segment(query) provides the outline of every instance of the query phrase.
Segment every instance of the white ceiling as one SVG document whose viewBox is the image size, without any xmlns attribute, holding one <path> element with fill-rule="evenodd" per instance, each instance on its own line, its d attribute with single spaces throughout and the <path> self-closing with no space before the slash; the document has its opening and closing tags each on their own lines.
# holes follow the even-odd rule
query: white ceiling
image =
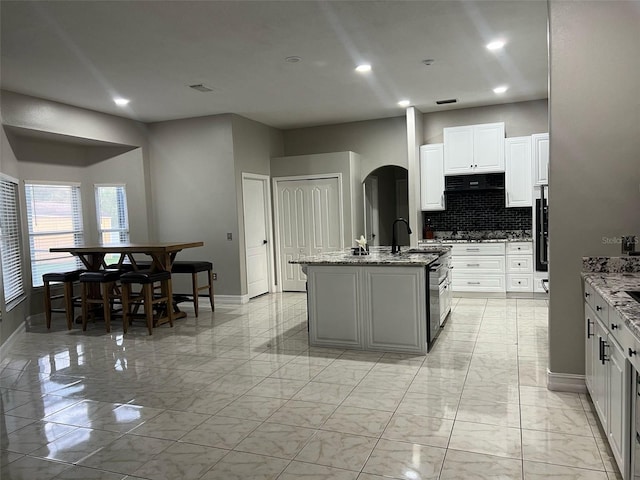
<svg viewBox="0 0 640 480">
<path fill-rule="evenodd" d="M 404 114 L 397 101 L 406 98 L 422 112 L 547 98 L 547 8 L 545 0 L 460 1 L 51 1 L 39 2 L 2 0 L 1 5 L 1 85 L 4 89 L 148 122 L 224 113 L 235 113 L 281 129 L 397 116 Z M 490 53 L 484 45 L 498 36 L 508 40 L 502 53 Z M 373 71 L 363 75 L 353 70 L 361 62 L 371 63 Z M 202 82 L 215 91 L 203 94 L 187 87 Z M 124 109 L 114 105 L 113 96 L 129 98 L 132 102 Z M 491 90 L 501 84 L 509 85 L 508 93 L 498 96 Z M 436 106 L 435 100 L 457 98 L 454 106 Z M 303 60 L 295 64 L 283 61 L 287 56 L 300 56 Z M 422 60 L 435 59 L 432 66 L 424 66 Z"/>
</svg>

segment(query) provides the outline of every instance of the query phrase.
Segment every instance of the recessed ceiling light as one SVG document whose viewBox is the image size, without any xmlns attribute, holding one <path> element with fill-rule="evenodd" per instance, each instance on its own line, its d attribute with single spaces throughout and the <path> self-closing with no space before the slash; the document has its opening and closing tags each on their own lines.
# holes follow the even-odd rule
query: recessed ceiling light
<svg viewBox="0 0 640 480">
<path fill-rule="evenodd" d="M 486 48 L 493 51 L 502 49 L 506 43 L 504 40 L 500 39 L 499 40 L 495 40 L 491 42 L 486 45 Z"/>
<path fill-rule="evenodd" d="M 362 65 L 358 65 L 355 70 L 358 72 L 363 73 L 365 73 L 371 71 L 372 68 L 370 64 L 360 64 Z"/>
<path fill-rule="evenodd" d="M 301 61 L 302 59 L 301 57 L 297 56 L 290 56 L 285 58 L 285 61 L 289 63 L 297 63 Z"/>
<path fill-rule="evenodd" d="M 397 104 L 402 107 L 408 107 L 410 105 L 410 101 L 408 100 L 400 100 L 402 101 L 398 101 Z"/>
<path fill-rule="evenodd" d="M 126 106 L 130 101 L 129 99 L 119 98 L 115 98 L 114 101 L 118 106 Z"/>
<path fill-rule="evenodd" d="M 493 89 L 494 93 L 499 94 L 506 92 L 508 89 L 508 87 L 506 86 L 499 86 Z"/>
</svg>

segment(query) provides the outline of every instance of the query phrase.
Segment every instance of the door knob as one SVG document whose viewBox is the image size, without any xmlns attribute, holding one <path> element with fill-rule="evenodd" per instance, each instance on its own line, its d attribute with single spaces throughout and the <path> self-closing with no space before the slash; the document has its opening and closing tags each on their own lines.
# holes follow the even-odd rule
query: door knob
<svg viewBox="0 0 640 480">
<path fill-rule="evenodd" d="M 265 245 L 269 242 L 267 240 L 263 240 L 262 244 Z"/>
</svg>

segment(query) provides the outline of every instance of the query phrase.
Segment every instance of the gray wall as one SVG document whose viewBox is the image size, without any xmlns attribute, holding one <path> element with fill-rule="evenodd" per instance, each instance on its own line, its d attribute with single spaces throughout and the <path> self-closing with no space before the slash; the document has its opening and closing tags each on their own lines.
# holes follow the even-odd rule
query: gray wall
<svg viewBox="0 0 640 480">
<path fill-rule="evenodd" d="M 0 298 L 2 298 L 0 305 L 1 320 L 0 321 L 0 345 L 6 341 L 16 329 L 22 325 L 29 311 L 28 302 L 24 301 L 18 304 L 11 310 L 7 312 L 4 300 L 3 290 L 0 289 Z M 3 128 L 0 128 L 0 172 L 17 179 L 19 178 L 18 162 L 8 141 L 7 137 Z M 23 263 L 23 276 L 26 279 L 27 274 Z M 25 282 L 25 287 L 28 291 L 28 282 Z M 23 196 L 19 189 L 19 193 L 22 198 Z M 0 284 L 2 283 L 2 279 L 0 275 Z M 22 245 L 24 251 L 25 244 Z"/>
<path fill-rule="evenodd" d="M 499 122 L 505 122 L 506 137 L 512 137 L 530 135 L 536 133 L 543 133 L 548 131 L 548 101 L 544 100 L 539 100 L 498 105 L 452 110 L 423 114 L 423 144 L 443 143 L 443 128 L 448 127 Z"/>
<path fill-rule="evenodd" d="M 555 373 L 584 374 L 584 327 L 580 273 L 582 255 L 616 255 L 620 253 L 620 245 L 606 245 L 602 237 L 614 238 L 624 234 L 640 234 L 640 80 L 640 57 L 637 52 L 640 41 L 640 2 L 573 2 L 550 0 L 550 251 L 550 370 Z"/>
<path fill-rule="evenodd" d="M 149 125 L 149 136 L 151 165 L 152 195 L 155 205 L 155 222 L 158 241 L 204 241 L 204 247 L 185 250 L 179 254 L 179 259 L 192 260 L 205 260 L 214 262 L 218 280 L 215 286 L 216 294 L 229 295 L 241 295 L 241 284 L 239 262 L 239 231 L 231 115 L 218 115 L 155 123 Z M 176 277 L 174 291 L 188 291 L 190 283 L 185 279 Z M 227 233 L 232 233 L 232 241 L 227 240 Z"/>
<path fill-rule="evenodd" d="M 363 188 L 359 177 L 360 173 L 359 169 L 360 157 L 352 152 L 337 152 L 325 154 L 293 156 L 275 158 L 271 159 L 271 172 L 272 178 L 279 177 L 312 175 L 334 173 L 342 173 L 343 210 L 344 222 L 344 240 L 345 248 L 355 245 L 354 239 L 364 233 L 363 212 L 364 207 L 363 198 Z"/>
<path fill-rule="evenodd" d="M 404 116 L 373 120 L 288 130 L 284 131 L 284 151 L 285 156 L 303 155 L 347 151 L 357 152 L 362 158 L 361 171 L 361 180 L 378 167 L 386 165 L 397 165 L 407 168 L 407 143 L 406 120 Z"/>
<path fill-rule="evenodd" d="M 241 294 L 246 295 L 248 290 L 246 274 L 246 267 L 243 196 L 242 183 L 242 173 L 249 173 L 260 174 L 269 176 L 271 158 L 282 156 L 284 151 L 282 131 L 237 115 L 232 115 L 233 155 L 234 153 L 236 193 L 239 237 L 239 263 Z M 271 264 L 275 266 L 274 257 Z"/>
</svg>

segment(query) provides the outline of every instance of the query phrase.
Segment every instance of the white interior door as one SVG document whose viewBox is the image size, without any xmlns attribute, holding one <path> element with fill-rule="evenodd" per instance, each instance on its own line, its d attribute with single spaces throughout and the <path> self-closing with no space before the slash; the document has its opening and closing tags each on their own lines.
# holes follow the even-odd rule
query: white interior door
<svg viewBox="0 0 640 480">
<path fill-rule="evenodd" d="M 281 287 L 283 291 L 306 291 L 306 277 L 299 264 L 289 264 L 290 260 L 298 259 L 300 255 L 309 255 L 342 248 L 342 205 L 339 178 L 330 178 L 291 180 L 276 180 L 279 250 L 278 255 Z"/>
<path fill-rule="evenodd" d="M 246 266 L 248 293 L 250 298 L 267 293 L 269 289 L 269 264 L 268 227 L 268 212 L 267 208 L 268 196 L 268 177 L 263 178 L 243 177 L 243 201 L 246 256 Z"/>
<path fill-rule="evenodd" d="M 365 218 L 365 235 L 368 245 L 375 246 L 379 245 L 379 237 L 378 239 L 379 227 L 378 198 L 378 181 L 377 177 L 368 177 L 364 183 Z"/>
</svg>

